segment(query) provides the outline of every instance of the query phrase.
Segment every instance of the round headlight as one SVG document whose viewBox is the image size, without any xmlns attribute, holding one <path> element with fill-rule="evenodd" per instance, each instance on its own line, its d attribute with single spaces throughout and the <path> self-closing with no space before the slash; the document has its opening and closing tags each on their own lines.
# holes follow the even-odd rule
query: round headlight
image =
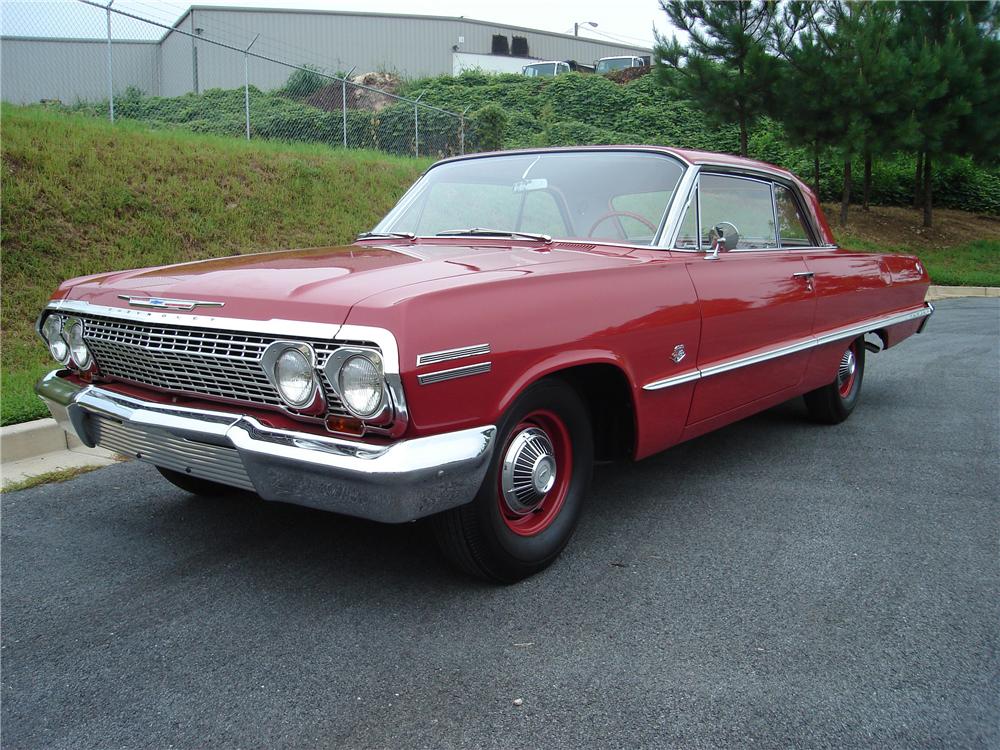
<svg viewBox="0 0 1000 750">
<path fill-rule="evenodd" d="M 316 383 L 312 364 L 307 356 L 299 349 L 287 348 L 280 354 L 275 363 L 274 370 L 274 378 L 275 384 L 282 398 L 290 405 L 297 408 L 307 407 L 314 399 Z"/>
<path fill-rule="evenodd" d="M 63 322 L 61 316 L 57 315 L 50 315 L 45 321 L 42 327 L 42 334 L 48 346 L 49 351 L 52 357 L 62 364 L 66 364 L 69 360 L 70 353 L 69 348 L 66 342 L 62 337 L 62 328 Z"/>
<path fill-rule="evenodd" d="M 64 330 L 64 337 L 69 346 L 70 353 L 75 366 L 81 370 L 86 370 L 89 366 L 91 362 L 91 355 L 87 346 L 84 340 L 84 326 L 83 321 L 76 319 L 70 319 L 67 324 Z"/>
<path fill-rule="evenodd" d="M 354 355 L 345 361 L 339 372 L 339 389 L 345 405 L 357 416 L 364 418 L 374 416 L 382 406 L 383 396 L 383 380 L 381 366 L 365 355 Z"/>
</svg>

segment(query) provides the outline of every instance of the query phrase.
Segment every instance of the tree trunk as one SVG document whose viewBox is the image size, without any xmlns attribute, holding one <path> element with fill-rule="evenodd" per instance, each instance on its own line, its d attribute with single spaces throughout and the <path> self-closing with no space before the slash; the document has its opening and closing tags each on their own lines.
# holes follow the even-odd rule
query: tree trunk
<svg viewBox="0 0 1000 750">
<path fill-rule="evenodd" d="M 846 226 L 848 219 L 848 211 L 849 207 L 852 183 L 851 164 L 851 158 L 846 158 L 844 162 L 843 191 L 842 196 L 840 216 L 840 226 Z"/>
<path fill-rule="evenodd" d="M 746 158 L 748 155 L 748 135 L 747 130 L 746 117 L 742 107 L 740 107 L 739 110 L 740 146 L 740 156 Z"/>
<path fill-rule="evenodd" d="M 913 208 L 920 208 L 923 201 L 923 152 L 918 150 L 917 154 L 913 194 Z"/>
<path fill-rule="evenodd" d="M 864 169 L 863 198 L 863 211 L 869 211 L 869 203 L 871 190 L 872 172 L 872 156 L 870 152 L 866 152 L 865 156 Z"/>
<path fill-rule="evenodd" d="M 820 200 L 820 166 L 819 147 L 818 143 L 814 143 L 813 178 L 813 187 L 817 200 Z"/>
<path fill-rule="evenodd" d="M 928 228 L 932 227 L 932 164 L 931 155 L 928 153 L 924 155 L 923 166 L 923 226 Z"/>
</svg>

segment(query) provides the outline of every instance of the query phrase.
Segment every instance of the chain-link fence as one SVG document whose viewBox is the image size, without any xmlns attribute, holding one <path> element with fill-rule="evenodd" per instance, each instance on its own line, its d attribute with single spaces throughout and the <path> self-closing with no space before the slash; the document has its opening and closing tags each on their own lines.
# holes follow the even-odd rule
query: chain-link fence
<svg viewBox="0 0 1000 750">
<path fill-rule="evenodd" d="M 317 60 L 314 64 L 287 43 L 258 31 L 248 39 L 247 29 L 212 28 L 212 32 L 176 21 L 178 13 L 164 4 L 148 5 L 132 0 L 127 8 L 85 0 L 53 6 L 6 2 L 2 7 L 3 100 L 21 103 L 43 102 L 110 118 L 142 121 L 152 125 L 247 138 L 321 143 L 347 148 L 371 149 L 402 155 L 443 157 L 473 150 L 473 134 L 465 112 L 452 112 L 397 93 L 399 77 L 382 72 L 329 71 Z"/>
</svg>

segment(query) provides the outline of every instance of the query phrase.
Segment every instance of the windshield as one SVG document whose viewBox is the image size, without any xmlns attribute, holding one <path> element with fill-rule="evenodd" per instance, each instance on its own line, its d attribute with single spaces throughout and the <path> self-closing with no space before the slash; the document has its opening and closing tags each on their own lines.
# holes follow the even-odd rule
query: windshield
<svg viewBox="0 0 1000 750">
<path fill-rule="evenodd" d="M 554 76 L 556 72 L 557 63 L 548 63 L 529 65 L 524 68 L 524 74 L 529 77 L 540 76 Z"/>
<path fill-rule="evenodd" d="M 630 57 L 620 57 L 616 58 L 603 59 L 597 62 L 596 73 L 605 73 L 617 70 L 621 70 L 634 66 L 634 58 Z"/>
<path fill-rule="evenodd" d="M 478 229 L 549 235 L 556 238 L 595 239 L 651 245 L 684 170 L 680 162 L 668 155 L 634 151 L 567 151 L 489 156 L 444 163 L 429 170 L 376 228 L 376 232 L 407 232 L 426 237 Z"/>
</svg>

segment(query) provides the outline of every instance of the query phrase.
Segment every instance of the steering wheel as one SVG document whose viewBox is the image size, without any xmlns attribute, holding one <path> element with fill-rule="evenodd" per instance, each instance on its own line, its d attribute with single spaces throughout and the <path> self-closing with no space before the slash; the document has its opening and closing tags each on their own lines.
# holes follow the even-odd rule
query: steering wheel
<svg viewBox="0 0 1000 750">
<path fill-rule="evenodd" d="M 649 228 L 655 236 L 658 227 L 644 217 L 636 213 L 625 211 L 609 211 L 597 219 L 590 228 L 586 237 L 593 237 L 594 233 L 598 226 L 609 219 L 617 217 L 625 217 L 634 219 Z M 619 224 L 617 231 L 622 239 L 626 239 L 623 230 Z"/>
</svg>

